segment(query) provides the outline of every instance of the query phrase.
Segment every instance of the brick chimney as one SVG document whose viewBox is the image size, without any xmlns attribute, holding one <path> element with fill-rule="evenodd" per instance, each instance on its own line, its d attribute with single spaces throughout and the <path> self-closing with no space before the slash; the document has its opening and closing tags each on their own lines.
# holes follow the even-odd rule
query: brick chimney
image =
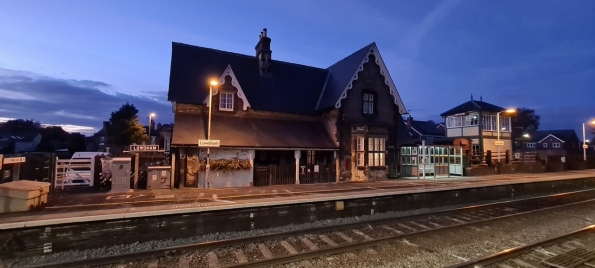
<svg viewBox="0 0 595 268">
<path fill-rule="evenodd" d="M 259 40 L 255 48 L 256 52 L 256 56 L 259 60 L 259 70 L 261 75 L 264 74 L 270 73 L 270 69 L 272 52 L 270 48 L 271 39 L 267 35 L 267 30 L 265 27 L 259 36 Z"/>
<path fill-rule="evenodd" d="M 412 116 L 409 115 L 407 119 L 407 124 L 406 122 L 408 130 L 411 130 L 412 124 L 413 119 Z"/>
</svg>

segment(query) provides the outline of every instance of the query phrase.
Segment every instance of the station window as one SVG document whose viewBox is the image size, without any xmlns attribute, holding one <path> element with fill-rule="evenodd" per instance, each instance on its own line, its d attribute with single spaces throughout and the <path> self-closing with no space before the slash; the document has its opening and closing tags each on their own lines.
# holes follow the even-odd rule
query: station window
<svg viewBox="0 0 595 268">
<path fill-rule="evenodd" d="M 552 146 L 554 148 L 560 148 L 560 143 L 553 143 Z"/>
<path fill-rule="evenodd" d="M 365 165 L 364 158 L 365 151 L 364 144 L 364 137 L 357 137 L 356 142 L 356 162 L 357 166 L 363 166 Z"/>
<path fill-rule="evenodd" d="M 385 138 L 368 138 L 368 165 L 371 166 L 384 166 L 385 164 Z"/>
<path fill-rule="evenodd" d="M 548 146 L 548 144 L 546 143 L 544 143 L 542 144 L 543 148 L 547 148 Z"/>
<path fill-rule="evenodd" d="M 535 148 L 535 143 L 527 143 L 527 148 Z"/>
<path fill-rule="evenodd" d="M 363 93 L 363 114 L 370 114 L 368 115 L 374 114 L 374 95 L 370 93 Z"/>
<path fill-rule="evenodd" d="M 229 93 L 221 92 L 220 95 L 220 99 L 219 110 L 226 111 L 233 111 L 234 94 L 233 93 Z"/>
</svg>

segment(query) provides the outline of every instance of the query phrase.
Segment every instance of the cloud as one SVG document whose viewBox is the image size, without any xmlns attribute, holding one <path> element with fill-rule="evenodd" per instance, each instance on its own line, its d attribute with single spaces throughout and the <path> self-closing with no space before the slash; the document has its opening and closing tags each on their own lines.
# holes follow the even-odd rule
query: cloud
<svg viewBox="0 0 595 268">
<path fill-rule="evenodd" d="M 417 55 L 422 41 L 434 26 L 448 15 L 453 8 L 461 1 L 459 0 L 447 0 L 442 2 L 436 7 L 428 14 L 424 18 L 421 22 L 410 31 L 406 38 L 404 38 L 405 42 L 404 47 L 413 53 L 412 54 L 414 58 Z"/>
<path fill-rule="evenodd" d="M 73 131 L 82 130 L 86 133 L 99 130 L 103 122 L 109 119 L 111 112 L 118 110 L 125 103 L 130 103 L 139 109 L 139 116 L 144 124 L 149 120 L 144 118 L 143 114 L 153 112 L 157 113 L 161 122 L 168 123 L 172 121 L 171 107 L 166 101 L 165 94 L 153 92 L 146 96 L 142 94 L 136 95 L 126 94 L 115 91 L 110 91 L 114 86 L 101 81 L 61 79 L 43 76 L 33 73 L 0 68 L 0 109 L 4 118 L 22 118 L 29 119 L 33 118 L 43 124 L 60 125 L 67 127 Z"/>
</svg>

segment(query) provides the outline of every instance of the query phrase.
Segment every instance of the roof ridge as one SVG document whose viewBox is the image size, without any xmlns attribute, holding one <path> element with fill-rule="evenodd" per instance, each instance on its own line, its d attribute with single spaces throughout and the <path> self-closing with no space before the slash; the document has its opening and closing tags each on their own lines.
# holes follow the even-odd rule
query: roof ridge
<svg viewBox="0 0 595 268">
<path fill-rule="evenodd" d="M 188 44 L 176 42 L 171 43 L 186 46 L 203 49 L 230 54 L 249 58 L 256 59 L 256 56 L 253 56 L 245 54 L 234 52 L 217 49 L 206 47 Z M 327 70 L 327 69 L 319 67 L 311 66 L 308 65 L 291 62 L 279 60 L 272 59 L 272 62 L 276 62 L 283 63 L 300 66 L 316 69 L 321 70 Z"/>
</svg>

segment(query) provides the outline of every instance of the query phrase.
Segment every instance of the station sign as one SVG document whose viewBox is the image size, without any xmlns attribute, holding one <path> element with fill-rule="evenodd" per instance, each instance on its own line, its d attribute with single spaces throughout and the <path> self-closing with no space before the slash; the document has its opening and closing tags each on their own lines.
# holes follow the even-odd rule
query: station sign
<svg viewBox="0 0 595 268">
<path fill-rule="evenodd" d="M 504 145 L 504 141 L 495 141 L 495 146 L 503 146 Z"/>
<path fill-rule="evenodd" d="M 129 151 L 158 151 L 159 149 L 159 145 L 130 145 L 130 147 Z"/>
<path fill-rule="evenodd" d="M 198 142 L 198 147 L 220 147 L 220 140 L 213 140 L 199 139 Z"/>
<path fill-rule="evenodd" d="M 586 145 L 586 144 L 582 146 L 583 148 L 584 149 L 588 149 L 589 145 Z"/>
<path fill-rule="evenodd" d="M 27 160 L 26 159 L 25 157 L 13 157 L 11 158 L 4 158 L 3 160 L 3 164 L 10 164 L 23 163 Z"/>
</svg>

